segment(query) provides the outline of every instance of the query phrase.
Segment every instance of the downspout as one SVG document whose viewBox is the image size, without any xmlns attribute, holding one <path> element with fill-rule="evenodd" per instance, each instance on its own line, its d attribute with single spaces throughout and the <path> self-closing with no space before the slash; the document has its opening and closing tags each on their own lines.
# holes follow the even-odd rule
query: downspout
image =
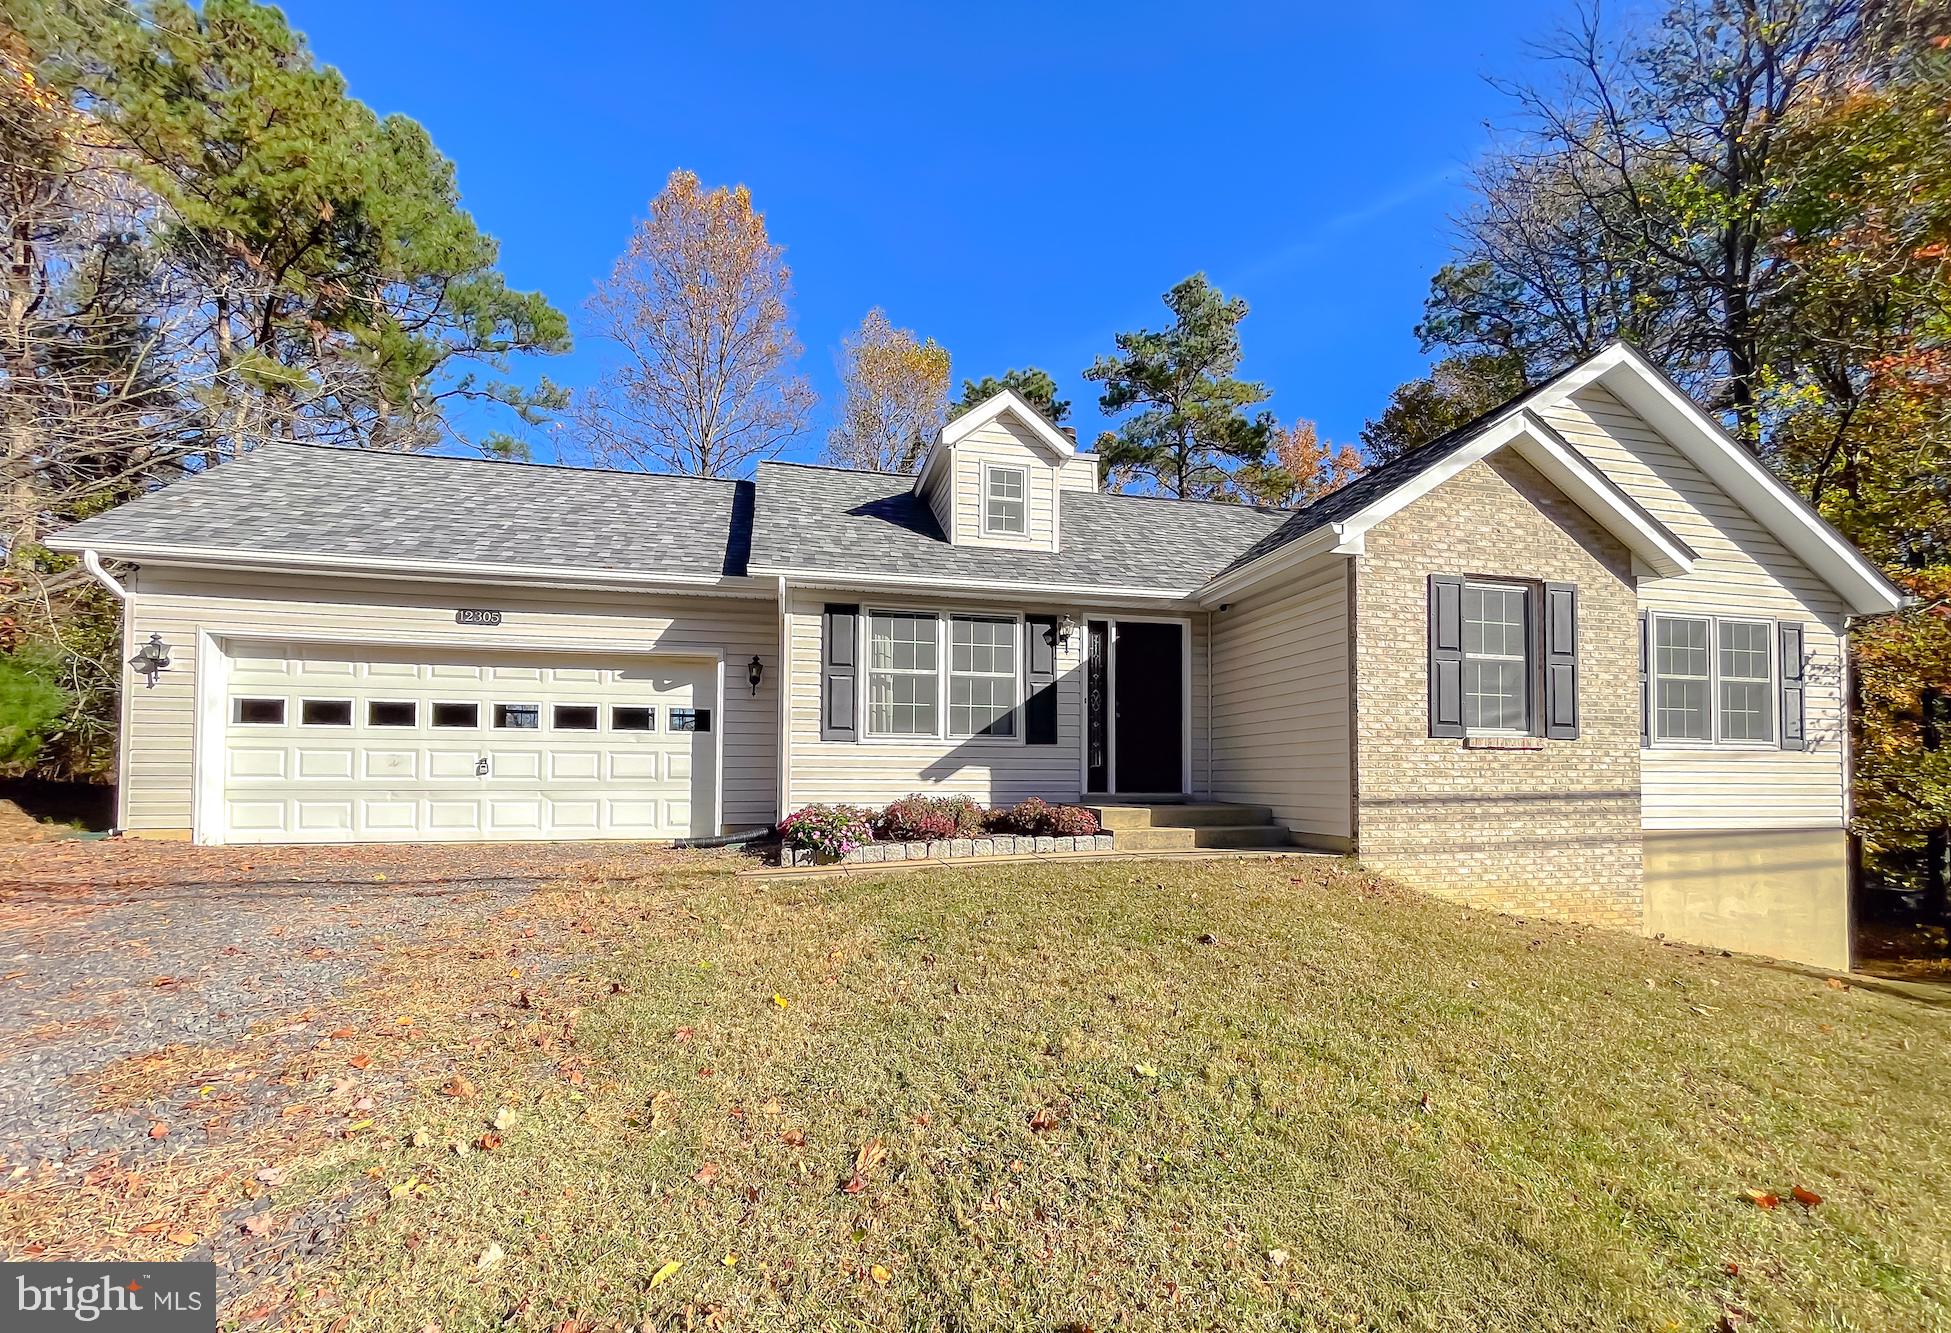
<svg viewBox="0 0 1951 1333">
<path fill-rule="evenodd" d="M 776 581 L 779 630 L 779 660 L 777 685 L 777 744 L 778 758 L 776 819 L 781 822 L 791 812 L 790 773 L 790 688 L 791 680 L 788 582 L 785 575 L 778 575 Z"/>
<path fill-rule="evenodd" d="M 83 551 L 82 562 L 85 570 L 99 582 L 119 601 L 125 604 L 130 600 L 130 594 L 126 587 L 106 571 L 96 551 L 90 548 Z"/>
<path fill-rule="evenodd" d="M 120 836 L 127 828 L 128 772 L 131 697 L 129 689 L 121 688 L 118 692 L 117 774 L 115 824 L 109 831 L 110 836 Z M 133 606 L 129 589 L 106 570 L 94 548 L 85 548 L 82 554 L 82 565 L 122 606 L 122 657 L 125 664 L 133 654 Z"/>
<path fill-rule="evenodd" d="M 1857 915 L 1861 898 L 1862 854 L 1853 826 L 1854 800 L 1854 772 L 1853 733 L 1856 722 L 1855 688 L 1852 655 L 1852 635 L 1854 618 L 1845 614 L 1841 639 L 1841 696 L 1842 808 L 1846 863 L 1846 970 L 1855 971 L 1857 962 Z"/>
</svg>

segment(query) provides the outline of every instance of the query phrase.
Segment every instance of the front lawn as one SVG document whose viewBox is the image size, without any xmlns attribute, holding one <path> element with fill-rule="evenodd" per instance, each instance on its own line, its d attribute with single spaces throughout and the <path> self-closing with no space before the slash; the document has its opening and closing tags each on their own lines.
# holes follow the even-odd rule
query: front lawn
<svg viewBox="0 0 1951 1333">
<path fill-rule="evenodd" d="M 625 860 L 497 915 L 393 940 L 352 1002 L 362 1016 L 310 1071 L 320 1100 L 348 1096 L 345 1068 L 404 1075 L 399 1092 L 361 1110 L 334 1104 L 331 1137 L 270 1176 L 269 1208 L 282 1217 L 349 1197 L 351 1223 L 254 1310 L 308 1327 L 581 1330 L 616 1327 L 1064 1329 L 1167 1328 L 1924 1328 L 1951 1322 L 1951 1008 L 1782 968 L 1593 931 L 1499 918 L 1422 900 L 1325 861 L 1112 862 L 768 881 L 734 878 L 729 857 L 634 869 Z"/>
</svg>

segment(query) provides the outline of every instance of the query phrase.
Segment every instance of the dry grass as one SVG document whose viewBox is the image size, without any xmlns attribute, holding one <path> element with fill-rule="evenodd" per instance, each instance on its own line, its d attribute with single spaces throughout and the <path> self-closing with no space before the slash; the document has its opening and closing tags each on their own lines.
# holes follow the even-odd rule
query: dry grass
<svg viewBox="0 0 1951 1333">
<path fill-rule="evenodd" d="M 273 1192 L 280 1210 L 356 1189 L 367 1212 L 329 1263 L 300 1282 L 293 1321 L 358 1329 L 651 1326 L 998 1328 L 1925 1328 L 1951 1323 L 1951 1103 L 1942 1090 L 1950 1011 L 1792 971 L 1596 932 L 1502 920 L 1403 895 L 1339 867 L 1273 862 L 1018 867 L 754 884 L 705 859 L 632 880 L 580 879 L 492 926 L 403 941 L 361 1000 L 376 1031 L 402 1025 L 418 1095 L 384 1107 L 360 1152 L 323 1157 Z"/>
</svg>

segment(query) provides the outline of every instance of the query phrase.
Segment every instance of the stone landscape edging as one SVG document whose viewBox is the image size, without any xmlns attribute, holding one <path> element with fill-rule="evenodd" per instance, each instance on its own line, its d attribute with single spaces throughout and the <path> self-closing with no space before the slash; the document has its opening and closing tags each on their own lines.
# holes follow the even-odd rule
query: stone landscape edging
<svg viewBox="0 0 1951 1333">
<path fill-rule="evenodd" d="M 1115 851 L 1115 836 L 1107 831 L 1092 835 L 1060 837 L 1004 835 L 908 842 L 875 842 L 862 845 L 838 857 L 824 856 L 810 849 L 781 847 L 781 865 L 793 867 L 839 864 L 865 864 L 904 861 L 977 859 L 981 857 Z"/>
</svg>

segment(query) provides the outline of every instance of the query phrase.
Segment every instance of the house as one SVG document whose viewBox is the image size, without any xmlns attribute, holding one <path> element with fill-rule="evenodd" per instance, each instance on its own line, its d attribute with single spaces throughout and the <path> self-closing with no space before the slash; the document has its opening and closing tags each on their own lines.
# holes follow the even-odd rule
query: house
<svg viewBox="0 0 1951 1333">
<path fill-rule="evenodd" d="M 682 837 L 759 828 L 807 802 L 882 802 L 922 789 L 991 800 L 1198 800 L 1263 805 L 1295 844 L 1356 853 L 1371 866 L 1451 899 L 1836 966 L 1848 964 L 1846 638 L 1851 618 L 1894 610 L 1902 597 L 1885 578 L 1630 347 L 1617 345 L 1450 434 L 1295 512 L 1101 493 L 1096 460 L 1014 395 L 1002 394 L 950 424 L 913 477 L 766 463 L 746 482 L 273 445 L 67 529 L 50 544 L 76 553 L 128 602 L 119 824 L 131 834 L 223 843 Z"/>
</svg>

